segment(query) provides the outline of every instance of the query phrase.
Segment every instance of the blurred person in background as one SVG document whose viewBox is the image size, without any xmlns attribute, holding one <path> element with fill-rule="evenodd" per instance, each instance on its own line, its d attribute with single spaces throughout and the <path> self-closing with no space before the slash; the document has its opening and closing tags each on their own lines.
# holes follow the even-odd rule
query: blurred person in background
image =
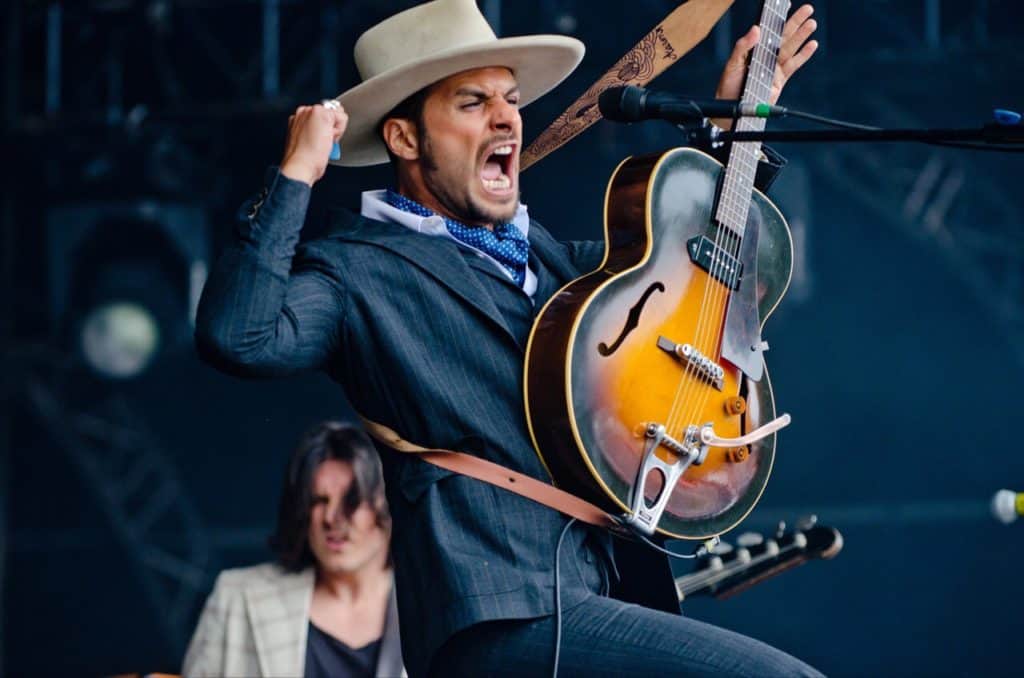
<svg viewBox="0 0 1024 678">
<path fill-rule="evenodd" d="M 391 522 L 386 501 L 379 459 L 369 439 L 361 430 L 346 424 L 326 421 L 309 431 L 301 440 L 288 462 L 275 530 L 269 541 L 277 561 L 221 572 L 209 596 L 185 656 L 183 671 L 184 676 L 291 676 L 347 678 L 403 675 L 389 542 Z"/>
</svg>

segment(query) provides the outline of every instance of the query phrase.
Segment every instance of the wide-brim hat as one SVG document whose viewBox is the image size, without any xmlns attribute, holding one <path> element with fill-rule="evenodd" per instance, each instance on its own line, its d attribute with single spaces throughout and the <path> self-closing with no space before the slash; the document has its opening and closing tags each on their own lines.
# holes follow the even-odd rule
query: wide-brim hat
<svg viewBox="0 0 1024 678">
<path fill-rule="evenodd" d="M 496 66 L 509 68 L 518 80 L 520 108 L 544 95 L 567 77 L 582 60 L 585 45 L 573 38 L 559 35 L 533 35 L 498 39 L 478 8 L 474 0 L 434 0 L 396 14 L 364 32 L 355 44 L 354 57 L 362 82 L 337 97 L 350 118 L 342 142 L 342 157 L 331 164 L 346 166 L 363 166 L 388 162 L 387 148 L 376 131 L 381 119 L 402 101 L 423 88 L 454 74 L 471 69 Z"/>
</svg>

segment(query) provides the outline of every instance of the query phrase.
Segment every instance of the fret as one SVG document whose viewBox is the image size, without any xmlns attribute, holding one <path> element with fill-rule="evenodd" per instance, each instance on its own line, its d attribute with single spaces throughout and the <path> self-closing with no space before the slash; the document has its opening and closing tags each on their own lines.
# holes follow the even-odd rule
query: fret
<svg viewBox="0 0 1024 678">
<path fill-rule="evenodd" d="M 734 142 L 731 148 L 723 179 L 715 220 L 727 228 L 726 241 L 732 243 L 726 249 L 734 254 L 738 252 L 740 240 L 744 233 L 761 147 L 761 142 Z M 790 7 L 790 0 L 766 0 L 762 9 L 760 24 L 762 37 L 753 51 L 741 100 L 745 103 L 766 103 L 770 97 L 777 61 L 777 53 L 781 43 L 781 31 Z M 733 126 L 736 131 L 763 131 L 766 123 L 765 119 L 744 117 Z"/>
</svg>

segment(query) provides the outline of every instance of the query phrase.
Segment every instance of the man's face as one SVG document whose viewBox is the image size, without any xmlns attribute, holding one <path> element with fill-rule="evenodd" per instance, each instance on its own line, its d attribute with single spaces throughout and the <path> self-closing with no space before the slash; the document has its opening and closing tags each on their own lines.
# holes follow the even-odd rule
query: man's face
<svg viewBox="0 0 1024 678">
<path fill-rule="evenodd" d="M 366 500 L 348 517 L 345 513 L 345 497 L 353 481 L 353 472 L 349 464 L 336 460 L 327 460 L 320 464 L 314 476 L 312 491 L 313 499 L 308 532 L 308 543 L 321 572 L 333 574 L 352 574 L 373 566 L 382 566 L 386 559 L 388 536 L 384 530 L 376 524 L 376 513 Z"/>
<path fill-rule="evenodd" d="M 519 89 L 513 74 L 507 68 L 493 67 L 470 70 L 449 77 L 433 85 L 425 101 L 422 115 L 423 129 L 419 130 L 419 176 L 422 186 L 414 186 L 412 197 L 426 203 L 427 207 L 467 224 L 496 224 L 511 221 L 519 203 L 518 168 L 522 129 L 519 111 Z"/>
</svg>

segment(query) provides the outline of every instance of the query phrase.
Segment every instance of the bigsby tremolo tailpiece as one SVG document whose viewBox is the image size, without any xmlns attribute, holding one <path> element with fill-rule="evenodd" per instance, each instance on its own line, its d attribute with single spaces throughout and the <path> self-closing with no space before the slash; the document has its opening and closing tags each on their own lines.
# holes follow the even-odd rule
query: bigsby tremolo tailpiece
<svg viewBox="0 0 1024 678">
<path fill-rule="evenodd" d="M 622 518 L 625 524 L 647 536 L 653 534 L 675 486 L 682 474 L 692 465 L 700 465 L 706 460 L 709 447 L 722 447 L 731 448 L 752 444 L 782 429 L 792 421 L 787 413 L 746 434 L 735 438 L 720 438 L 715 432 L 710 422 L 701 426 L 689 425 L 680 441 L 669 435 L 664 424 L 648 423 L 643 430 L 646 439 L 644 455 L 633 486 L 630 512 Z M 657 469 L 662 478 L 662 489 L 650 506 L 646 499 L 646 483 L 651 471 Z M 656 454 L 659 448 L 664 448 L 677 460 L 668 463 Z"/>
</svg>

